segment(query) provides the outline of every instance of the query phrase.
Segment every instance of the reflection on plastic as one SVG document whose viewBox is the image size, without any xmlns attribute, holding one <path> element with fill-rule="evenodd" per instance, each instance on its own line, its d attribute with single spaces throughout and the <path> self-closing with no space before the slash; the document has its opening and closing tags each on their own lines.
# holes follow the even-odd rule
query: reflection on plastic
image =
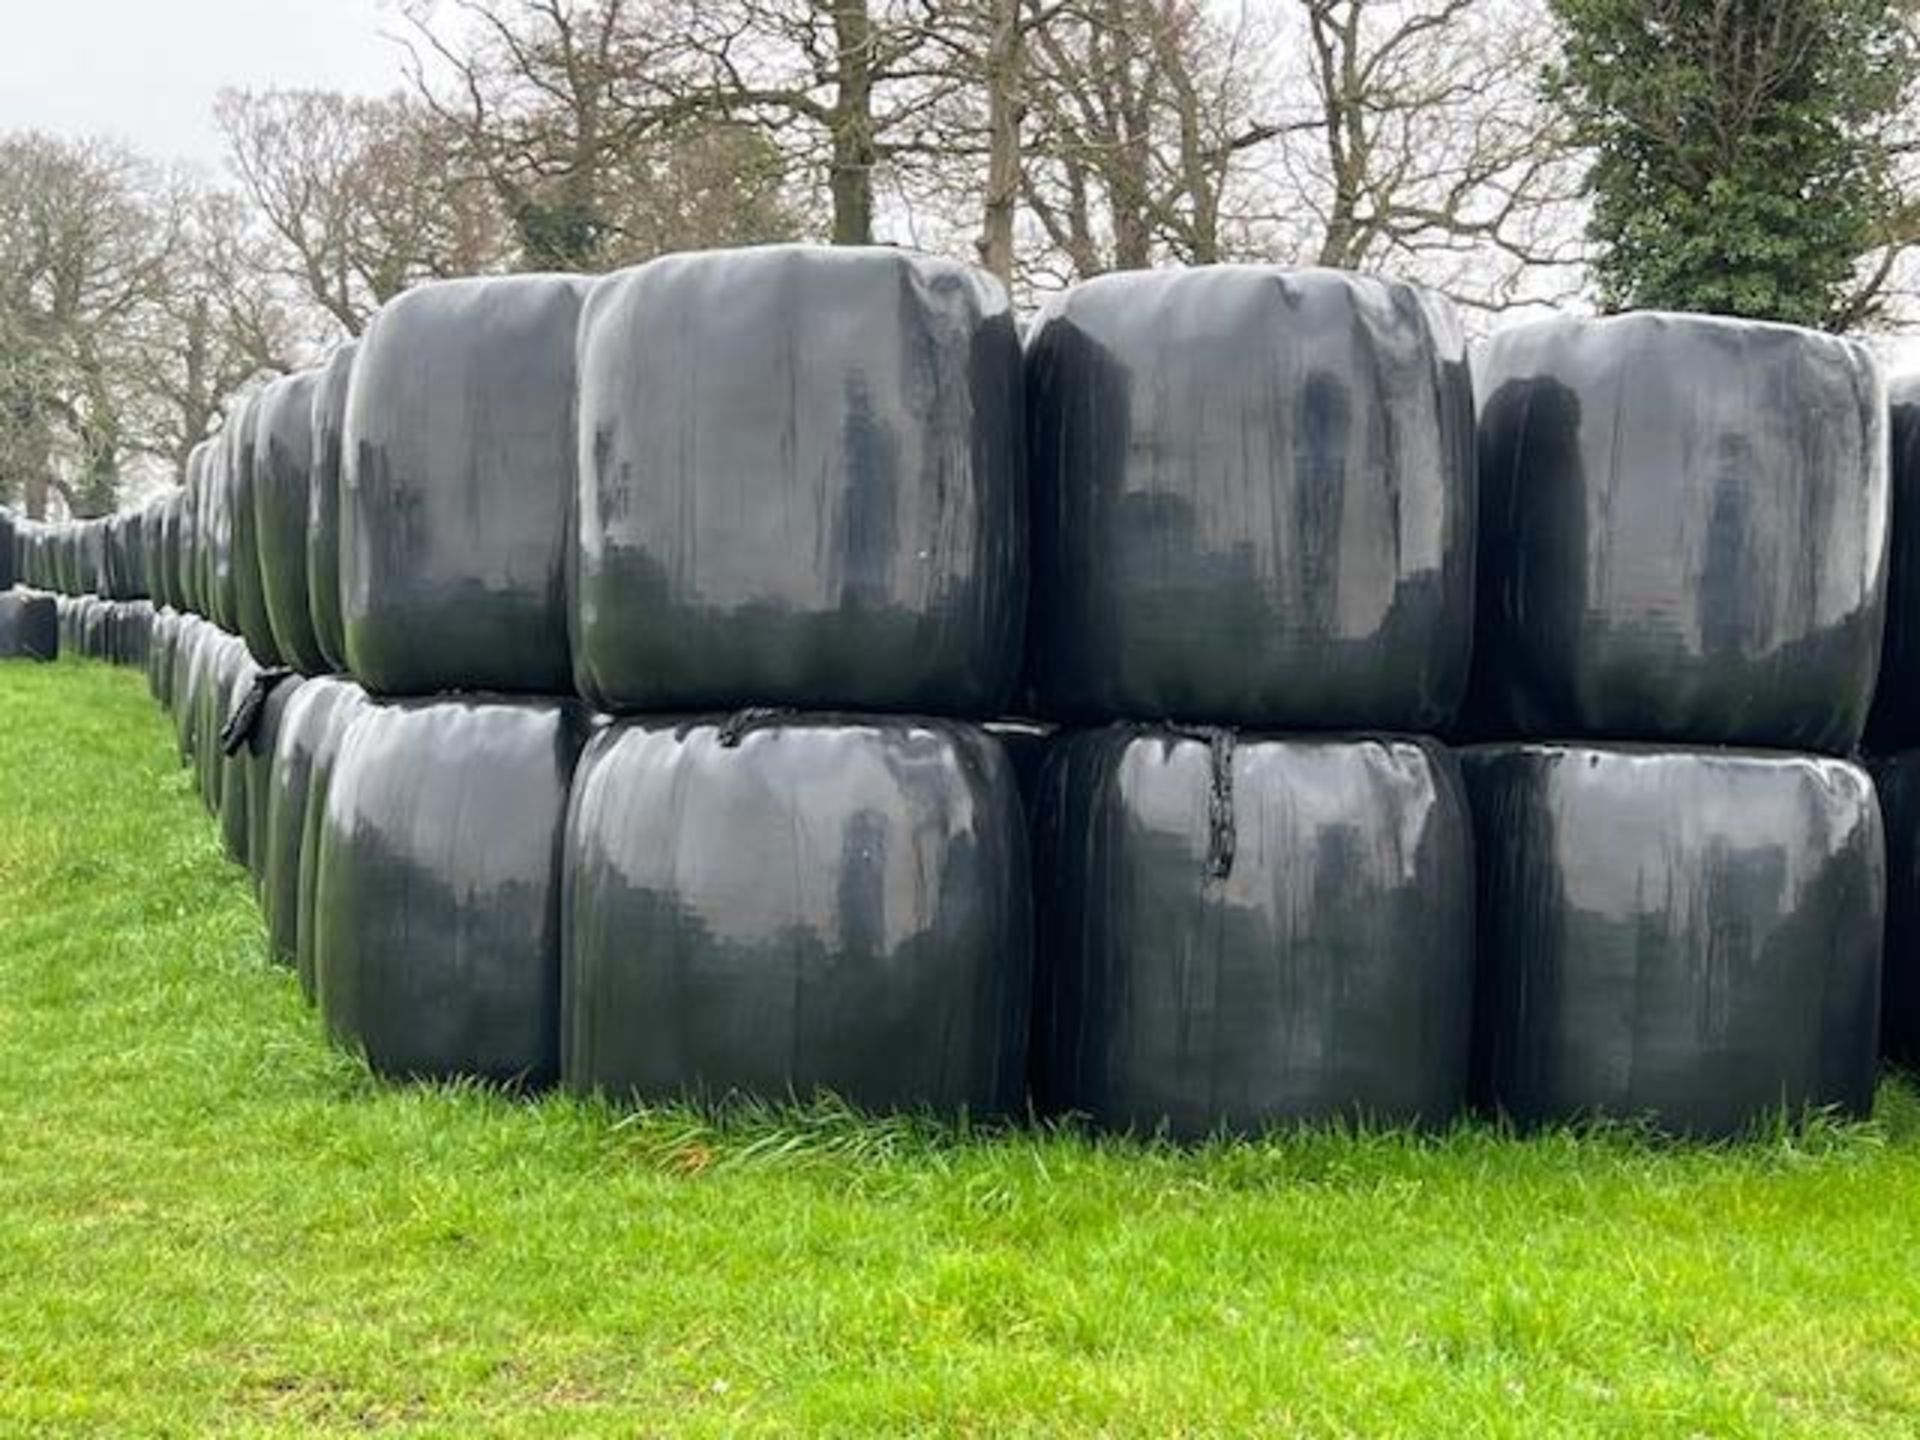
<svg viewBox="0 0 1920 1440">
<path fill-rule="evenodd" d="M 1705 1136 L 1732 1136 L 1781 1107 L 1833 1106 L 1863 1116 L 1871 1105 L 1886 867 L 1877 805 L 1866 774 L 1845 761 L 1749 752 L 1527 744 L 1478 747 L 1462 755 L 1475 817 L 1480 872 L 1481 974 L 1477 1046 L 1479 1090 L 1524 1127 L 1594 1116 L 1648 1120 L 1668 1131 Z"/>
<path fill-rule="evenodd" d="M 341 604 L 349 668 L 371 694 L 427 694 L 445 689 L 566 692 L 572 688 L 565 591 L 573 468 L 574 344 L 583 280 L 569 276 L 528 275 L 434 283 L 415 287 L 383 306 L 363 336 L 348 385 L 340 490 Z"/>
<path fill-rule="evenodd" d="M 305 674 L 319 674 L 330 668 L 319 646 L 311 616 L 308 580 L 308 529 L 313 471 L 312 400 L 318 372 L 308 371 L 278 378 L 263 389 L 258 402 L 253 454 L 254 527 L 262 578 L 264 601 L 276 647 L 284 662 Z"/>
<path fill-rule="evenodd" d="M 58 612 L 53 596 L 9 591 L 0 594 L 0 658 L 27 658 L 49 661 L 59 658 Z"/>
<path fill-rule="evenodd" d="M 828 1090 L 863 1108 L 1002 1114 L 1020 1106 L 1030 999 L 1029 874 L 1017 782 L 1001 747 L 980 729 L 953 721 L 840 718 L 818 715 L 745 724 L 636 722 L 602 732 L 584 757 L 569 821 L 565 1068 L 570 1087 L 645 1098 L 738 1093 L 774 1099 Z"/>
<path fill-rule="evenodd" d="M 339 495 L 345 411 L 350 377 L 358 342 L 349 340 L 337 346 L 329 356 L 311 395 L 312 483 L 309 495 L 307 572 L 310 611 L 319 648 L 330 668 L 343 672 L 347 667 L 346 643 L 340 604 L 340 558 Z"/>
<path fill-rule="evenodd" d="M 1578 736 L 1774 746 L 1846 754 L 1858 741 L 1870 702 L 1881 644 L 1887 564 L 1888 488 L 1886 395 L 1875 360 L 1860 343 L 1784 326 L 1646 312 L 1599 320 L 1549 320 L 1498 332 L 1479 356 L 1482 413 L 1479 637 L 1468 731 L 1487 738 Z"/>
<path fill-rule="evenodd" d="M 1026 521 L 1020 347 L 1005 292 L 984 271 L 888 248 L 780 246 L 664 257 L 599 282 L 583 314 L 578 428 L 580 491 L 575 619 L 579 689 L 608 708 L 659 711 L 761 704 L 993 715 L 1005 701 L 1019 664 L 1026 582 Z"/>
<path fill-rule="evenodd" d="M 544 1083 L 557 1071 L 559 992 L 559 865 L 568 787 L 586 725 L 584 713 L 567 703 L 442 700 L 373 705 L 354 719 L 333 762 L 318 839 L 315 972 L 321 1011 L 334 1036 L 363 1048 L 374 1070 L 394 1076 L 473 1076 L 504 1082 Z"/>
<path fill-rule="evenodd" d="M 1101 277 L 1048 300 L 1028 344 L 1028 400 L 1034 503 L 1033 669 L 1045 710 L 1073 718 L 1154 717 L 1320 729 L 1360 726 L 1429 731 L 1451 720 L 1467 682 L 1473 590 L 1474 447 L 1472 393 L 1461 330 L 1445 302 L 1405 284 L 1331 271 L 1215 266 Z"/>
<path fill-rule="evenodd" d="M 1430 741 L 1387 739 L 1293 739 L 1117 726 L 1056 741 L 1048 761 L 1038 823 L 1040 1012 L 1035 1034 L 1040 1101 L 1048 1110 L 1084 1112 L 1103 1127 L 1193 1137 L 1344 1117 L 1439 1126 L 1457 1114 L 1466 1096 L 1473 979 L 1472 864 L 1468 813 L 1451 756 Z"/>
<path fill-rule="evenodd" d="M 301 863 L 315 753 L 332 727 L 337 707 L 360 693 L 358 686 L 332 677 L 317 677 L 289 696 L 276 720 L 277 736 L 265 791 L 264 839 L 260 892 L 271 957 L 291 969 L 297 966 L 299 947 Z"/>
</svg>

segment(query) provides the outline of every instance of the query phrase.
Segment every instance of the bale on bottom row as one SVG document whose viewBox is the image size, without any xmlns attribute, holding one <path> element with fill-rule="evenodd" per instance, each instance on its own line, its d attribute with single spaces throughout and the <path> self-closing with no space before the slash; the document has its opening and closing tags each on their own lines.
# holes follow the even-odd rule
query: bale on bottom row
<svg viewBox="0 0 1920 1440">
<path fill-rule="evenodd" d="M 53 596 L 12 591 L 0 592 L 0 658 L 24 658 L 52 661 L 59 656 L 59 611 Z"/>
<path fill-rule="evenodd" d="M 1622 745 L 1506 744 L 1468 750 L 1462 755 L 1481 853 L 1480 1087 L 1484 1095 L 1523 1126 L 1599 1116 L 1652 1120 L 1662 1129 L 1700 1135 L 1733 1135 L 1772 1113 L 1825 1105 L 1864 1115 L 1872 1101 L 1886 869 L 1878 807 L 1867 775 L 1846 761 L 1748 752 L 1654 750 Z"/>
<path fill-rule="evenodd" d="M 545 1083 L 558 1071 L 559 995 L 559 867 L 563 825 L 573 768 L 588 727 L 585 712 L 569 702 L 453 699 L 369 705 L 346 732 L 332 766 L 319 826 L 313 910 L 315 977 L 321 1013 L 334 1036 L 361 1049 L 376 1072 L 417 1077 L 468 1075 L 504 1082 Z"/>
<path fill-rule="evenodd" d="M 1178 1138 L 1340 1118 L 1435 1125 L 1453 1118 L 1466 1099 L 1473 990 L 1472 844 L 1465 801 L 1452 757 L 1430 741 L 1390 739 L 1299 739 L 1118 725 L 1074 736 L 1055 749 L 1044 775 L 1036 842 L 1049 884 L 1041 889 L 1038 1091 L 1043 1108 L 1084 1113 L 1104 1127 L 1166 1132 Z"/>
<path fill-rule="evenodd" d="M 1019 785 L 1000 743 L 975 726 L 945 721 L 744 714 L 732 720 L 618 725 L 595 738 L 582 760 L 568 825 L 563 1060 L 570 1087 L 648 1099 L 745 1094 L 776 1098 L 826 1089 L 863 1108 L 1006 1114 L 1022 1103 L 1031 984 L 1028 870 Z"/>
</svg>

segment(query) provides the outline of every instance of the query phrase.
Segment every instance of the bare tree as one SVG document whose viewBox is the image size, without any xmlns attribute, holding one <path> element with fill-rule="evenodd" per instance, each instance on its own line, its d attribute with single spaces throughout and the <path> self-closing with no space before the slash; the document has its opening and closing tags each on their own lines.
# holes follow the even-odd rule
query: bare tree
<svg viewBox="0 0 1920 1440">
<path fill-rule="evenodd" d="M 712 95 L 688 83 L 689 22 L 661 0 L 455 0 L 450 7 L 409 4 L 408 73 L 418 95 L 455 134 L 465 173 L 485 179 L 513 223 L 522 262 L 532 268 L 596 268 L 677 248 L 783 238 L 798 224 L 787 205 L 780 153 L 765 137 L 733 119 Z"/>
<path fill-rule="evenodd" d="M 278 267 L 349 334 L 358 334 L 379 304 L 418 280 L 474 272 L 498 264 L 505 246 L 504 226 L 484 188 L 462 182 L 452 166 L 453 136 L 428 109 L 398 97 L 374 100 L 310 91 L 223 92 L 215 112 L 227 137 L 232 168 L 275 236 Z"/>
</svg>

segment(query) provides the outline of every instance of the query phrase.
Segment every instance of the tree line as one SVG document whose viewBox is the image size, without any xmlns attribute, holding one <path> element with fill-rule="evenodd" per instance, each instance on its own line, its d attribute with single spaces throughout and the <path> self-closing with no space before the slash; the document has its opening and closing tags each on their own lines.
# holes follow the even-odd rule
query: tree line
<svg viewBox="0 0 1920 1440">
<path fill-rule="evenodd" d="M 403 0 L 395 26 L 396 88 L 386 96 L 233 88 L 217 98 L 227 173 L 211 179 L 106 142 L 0 135 L 0 502 L 83 515 L 111 509 L 133 469 L 176 475 L 233 391 L 255 376 L 292 368 L 363 327 L 380 304 L 419 280 L 518 269 L 606 270 L 678 249 L 788 240 L 904 244 L 970 258 L 1003 278 L 1023 305 L 1045 291 L 1116 269 L 1247 260 L 1390 271 L 1443 289 L 1487 325 L 1509 310 L 1558 303 L 1709 309 L 1843 329 L 1879 324 L 1896 311 L 1920 217 L 1914 197 L 1915 0 Z"/>
</svg>

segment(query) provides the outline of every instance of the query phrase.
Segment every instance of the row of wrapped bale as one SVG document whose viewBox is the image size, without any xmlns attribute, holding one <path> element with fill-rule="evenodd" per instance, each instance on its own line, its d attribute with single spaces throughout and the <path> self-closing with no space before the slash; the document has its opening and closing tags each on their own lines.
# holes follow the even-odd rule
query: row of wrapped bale
<svg viewBox="0 0 1920 1440">
<path fill-rule="evenodd" d="M 306 539 L 333 495 L 342 658 L 367 690 L 423 698 L 375 708 L 385 739 L 341 760 L 357 809 L 321 807 L 317 889 L 348 875 L 315 921 L 315 985 L 336 1027 L 389 1069 L 430 1070 L 400 1040 L 499 1033 L 489 995 L 554 1016 L 550 1055 L 510 1069 L 646 1093 L 833 1085 L 863 1103 L 985 1104 L 1026 1072 L 1046 1105 L 1185 1133 L 1339 1114 L 1444 1122 L 1471 1089 L 1528 1118 L 1649 1111 L 1680 1128 L 1728 1128 L 1771 1104 L 1860 1103 L 1873 1022 L 1806 989 L 1806 921 L 1877 933 L 1874 799 L 1842 760 L 1628 750 L 1622 739 L 1685 745 L 1737 724 L 1740 743 L 1846 749 L 1871 675 L 1885 577 L 1885 475 L 1873 476 L 1876 378 L 1854 350 L 1763 327 L 1705 327 L 1707 360 L 1666 343 L 1679 322 L 1638 316 L 1632 345 L 1598 324 L 1523 364 L 1484 354 L 1480 498 L 1466 352 L 1442 303 L 1393 283 L 1239 267 L 1098 281 L 1051 302 L 1021 357 L 999 292 L 964 268 L 894 254 L 784 250 L 670 258 L 599 282 L 537 276 L 423 287 L 383 308 L 347 368 L 336 486 L 324 482 L 321 376 L 306 381 Z M 197 582 L 252 664 L 312 661 L 273 598 L 296 596 L 284 540 L 301 484 L 272 474 L 273 438 L 303 407 L 265 391 L 189 476 Z M 975 725 L 1014 696 L 1071 725 L 1033 784 L 1030 827 L 1004 743 Z M 1624 886 L 1599 925 L 1590 877 L 1611 860 Z M 226 660 L 211 716 L 259 688 Z M 1572 668 L 1552 672 L 1528 646 L 1558 624 Z M 326 626 L 307 549 L 307 621 L 324 664 Z M 1430 737 L 1453 732 L 1473 674 L 1464 764 Z M 628 716 L 597 733 L 566 690 Z M 340 912 L 342 977 L 330 992 L 328 916 Z M 549 698 L 429 697 L 445 690 L 548 691 Z M 1719 809 L 1772 816 L 1764 834 L 1724 821 Z M 519 991 L 492 958 L 515 952 Z"/>
</svg>

